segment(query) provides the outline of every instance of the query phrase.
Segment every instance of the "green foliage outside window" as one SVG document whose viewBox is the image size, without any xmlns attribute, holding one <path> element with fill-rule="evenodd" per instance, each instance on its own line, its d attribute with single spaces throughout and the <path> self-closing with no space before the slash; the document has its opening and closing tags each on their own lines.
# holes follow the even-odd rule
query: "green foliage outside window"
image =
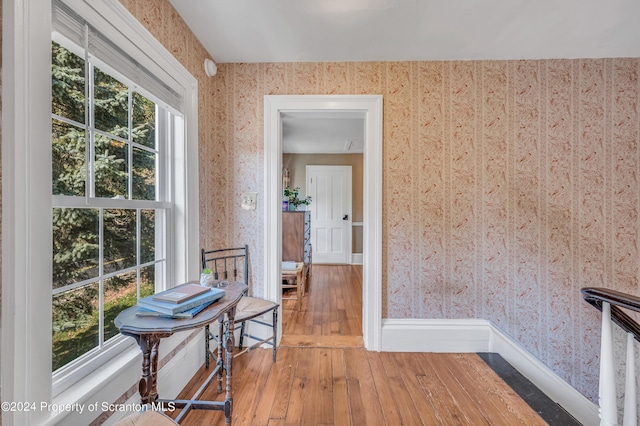
<svg viewBox="0 0 640 426">
<path fill-rule="evenodd" d="M 94 84 L 94 108 L 88 109 L 86 103 L 85 60 L 57 43 L 52 43 L 52 189 L 52 194 L 76 197 L 120 198 L 127 200 L 156 200 L 157 154 L 155 148 L 156 104 L 96 67 L 92 67 Z M 102 231 L 103 251 L 102 274 L 116 274 L 103 281 L 104 340 L 116 334 L 112 321 L 119 311 L 135 304 L 139 281 L 141 297 L 154 293 L 154 265 L 120 274 L 116 272 L 155 260 L 155 225 L 156 211 L 152 209 L 112 208 L 107 209 L 57 207 L 52 210 L 53 244 L 53 289 L 60 289 L 74 283 L 87 282 L 81 286 L 57 293 L 53 298 L 53 371 L 59 368 L 98 345 L 100 301 L 100 235 Z M 87 174 L 87 160 L 93 154 L 93 176 Z M 95 125 L 95 131 L 89 133 L 85 130 L 88 123 Z M 88 142 L 92 137 L 94 145 L 92 153 Z M 93 112 L 93 118 L 88 118 L 88 110 Z M 140 241 L 136 240 L 139 228 Z"/>
</svg>

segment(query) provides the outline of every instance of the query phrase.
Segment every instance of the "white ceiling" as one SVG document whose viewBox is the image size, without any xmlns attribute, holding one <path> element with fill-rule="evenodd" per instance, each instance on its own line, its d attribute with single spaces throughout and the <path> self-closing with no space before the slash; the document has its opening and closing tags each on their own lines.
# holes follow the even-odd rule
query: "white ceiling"
<svg viewBox="0 0 640 426">
<path fill-rule="evenodd" d="M 608 57 L 640 57 L 640 0 L 169 0 L 202 43 L 214 60 L 219 63 L 433 60 L 589 58 Z M 362 120 L 354 117 L 298 116 L 292 114 L 283 118 L 283 152 L 345 152 L 346 141 L 353 141 L 350 152 L 361 152 L 363 141 Z"/>
<path fill-rule="evenodd" d="M 519 59 L 621 57 L 640 57 L 640 1 L 634 0 L 169 0 L 191 28 L 217 63 L 422 60 Z"/>
<path fill-rule="evenodd" d="M 322 153 L 343 154 L 364 153 L 364 112 L 328 111 L 307 112 L 288 112 L 282 114 L 283 153 Z"/>
</svg>

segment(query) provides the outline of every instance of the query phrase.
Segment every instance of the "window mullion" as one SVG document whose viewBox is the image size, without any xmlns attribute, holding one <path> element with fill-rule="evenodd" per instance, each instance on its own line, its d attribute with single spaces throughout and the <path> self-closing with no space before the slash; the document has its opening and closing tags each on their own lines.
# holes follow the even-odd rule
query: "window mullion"
<svg viewBox="0 0 640 426">
<path fill-rule="evenodd" d="M 98 290 L 99 298 L 99 319 L 98 323 L 99 331 L 99 339 L 98 346 L 101 347 L 104 345 L 104 239 L 104 208 L 100 208 L 99 211 L 99 282 L 99 292 Z"/>
<path fill-rule="evenodd" d="M 174 201 L 170 191 L 172 187 L 169 183 L 170 175 L 171 171 L 170 162 L 171 155 L 169 153 L 168 140 L 173 136 L 170 129 L 172 117 L 166 109 L 156 105 L 156 149 L 163 154 L 157 156 L 156 161 L 156 166 L 158 170 L 156 184 L 156 197 L 158 201 L 174 203 Z M 160 211 L 156 208 L 154 217 L 155 223 L 155 254 L 156 258 L 161 257 L 167 259 L 169 255 L 167 246 L 169 241 L 173 238 L 173 229 L 169 226 L 168 215 L 172 214 L 173 209 Z M 165 289 L 167 285 L 167 278 L 172 271 L 172 266 L 169 261 L 162 264 L 156 264 L 155 273 L 156 280 L 155 291 L 159 291 Z"/>
<path fill-rule="evenodd" d="M 88 25 L 85 24 L 83 38 L 84 45 L 85 77 L 85 124 L 84 122 L 86 146 L 90 148 L 85 150 L 85 171 L 86 175 L 85 182 L 85 197 L 87 200 L 94 196 L 94 166 L 93 162 L 94 154 L 94 136 L 90 130 L 93 126 L 93 101 L 94 97 L 93 92 L 93 68 L 90 61 L 88 46 L 89 43 L 88 38 Z"/>
<path fill-rule="evenodd" d="M 128 92 L 128 144 L 127 142 L 128 151 L 127 149 L 128 155 L 128 199 L 131 200 L 133 199 L 133 149 L 132 145 L 133 137 L 132 133 L 133 121 L 133 101 L 132 90 L 129 85 Z"/>
<path fill-rule="evenodd" d="M 141 209 L 137 208 L 136 211 L 136 268 L 136 295 L 138 299 L 140 298 L 141 280 L 141 244 L 141 218 L 142 216 Z"/>
<path fill-rule="evenodd" d="M 88 172 L 87 181 L 90 188 L 86 192 L 88 198 L 95 198 L 95 134 L 93 130 L 95 118 L 94 117 L 95 108 L 94 101 L 94 79 L 93 64 L 90 62 L 86 62 L 89 76 L 88 83 L 87 85 L 89 94 L 86 98 L 88 102 L 87 110 L 89 115 L 86 129 L 86 133 L 89 139 L 88 160 L 87 158 Z"/>
<path fill-rule="evenodd" d="M 171 127 L 172 115 L 166 109 L 156 106 L 156 149 L 163 154 L 157 157 L 156 165 L 158 172 L 158 178 L 156 181 L 156 192 L 158 201 L 169 201 L 173 204 L 173 198 L 170 193 L 171 165 L 170 163 L 172 160 L 168 144 L 168 140 L 172 138 Z"/>
<path fill-rule="evenodd" d="M 85 129 L 86 125 L 83 123 L 78 122 L 74 120 L 58 115 L 54 113 L 52 116 L 53 119 L 76 127 Z M 87 119 L 86 117 L 87 113 L 85 112 L 85 120 Z M 85 98 L 86 100 L 86 95 Z M 86 111 L 86 107 L 85 110 Z"/>
</svg>

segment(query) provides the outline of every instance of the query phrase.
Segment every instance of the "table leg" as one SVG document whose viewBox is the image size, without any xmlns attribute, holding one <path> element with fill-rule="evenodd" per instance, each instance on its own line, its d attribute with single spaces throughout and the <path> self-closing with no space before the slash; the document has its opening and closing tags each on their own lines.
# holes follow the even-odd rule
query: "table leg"
<svg viewBox="0 0 640 426">
<path fill-rule="evenodd" d="M 143 357 L 142 364 L 142 376 L 139 382 L 139 391 L 142 404 L 147 404 L 155 402 L 158 398 L 157 387 L 157 374 L 158 352 L 160 341 L 160 337 L 152 334 L 147 334 L 136 338 L 141 349 Z"/>
<path fill-rule="evenodd" d="M 218 339 L 217 356 L 217 360 L 216 364 L 218 368 L 217 379 L 218 377 L 218 383 L 217 392 L 220 393 L 222 392 L 223 370 L 223 348 L 225 336 L 224 323 L 224 315 L 221 315 L 218 319 Z"/>
<path fill-rule="evenodd" d="M 226 343 L 226 384 L 225 407 L 225 424 L 229 425 L 231 424 L 233 403 L 232 392 L 232 380 L 233 356 L 235 344 L 234 327 L 234 322 L 236 310 L 235 306 L 229 310 L 227 314 L 228 322 L 228 337 Z"/>
</svg>

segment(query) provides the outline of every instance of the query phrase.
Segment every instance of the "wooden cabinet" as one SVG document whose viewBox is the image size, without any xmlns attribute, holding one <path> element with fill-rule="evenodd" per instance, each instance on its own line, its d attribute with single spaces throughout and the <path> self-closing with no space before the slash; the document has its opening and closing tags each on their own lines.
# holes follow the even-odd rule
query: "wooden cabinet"
<svg viewBox="0 0 640 426">
<path fill-rule="evenodd" d="M 291 212 L 282 212 L 282 261 L 288 261 L 303 262 L 305 266 L 305 276 L 308 276 L 311 260 L 311 248 L 310 237 L 311 233 L 310 226 L 310 211 L 295 211 Z"/>
</svg>

